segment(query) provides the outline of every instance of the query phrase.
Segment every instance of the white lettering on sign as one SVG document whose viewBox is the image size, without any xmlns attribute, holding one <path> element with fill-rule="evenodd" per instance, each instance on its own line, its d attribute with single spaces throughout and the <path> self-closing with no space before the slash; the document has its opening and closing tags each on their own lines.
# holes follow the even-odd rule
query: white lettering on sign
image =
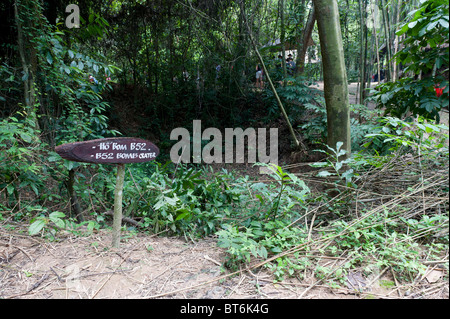
<svg viewBox="0 0 450 319">
<path fill-rule="evenodd" d="M 113 153 L 101 152 L 99 153 L 95 153 L 95 155 L 91 155 L 91 157 L 95 157 L 95 159 L 104 159 L 102 160 L 111 159 L 149 159 L 157 157 L 155 152 L 139 153 Z"/>
<path fill-rule="evenodd" d="M 111 153 L 96 153 L 95 156 L 96 159 L 114 159 L 113 156 L 115 154 Z"/>
<path fill-rule="evenodd" d="M 112 143 L 112 150 L 127 150 L 127 146 L 126 144 Z"/>
<path fill-rule="evenodd" d="M 138 158 L 138 153 L 117 153 L 116 156 L 117 159 L 134 159 Z"/>
<path fill-rule="evenodd" d="M 99 146 L 100 150 L 109 150 L 110 146 L 110 143 L 100 143 Z"/>
<path fill-rule="evenodd" d="M 140 159 L 144 159 L 156 157 L 156 153 L 140 153 L 139 156 Z"/>
<path fill-rule="evenodd" d="M 131 143 L 130 145 L 130 149 L 133 150 L 139 150 L 144 151 L 146 150 L 145 145 L 146 147 L 146 143 Z"/>
</svg>

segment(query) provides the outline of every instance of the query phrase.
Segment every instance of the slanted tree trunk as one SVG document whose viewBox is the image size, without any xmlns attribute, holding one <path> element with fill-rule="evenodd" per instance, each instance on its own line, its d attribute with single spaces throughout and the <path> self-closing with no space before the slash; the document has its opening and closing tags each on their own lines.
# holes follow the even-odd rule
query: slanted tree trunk
<svg viewBox="0 0 450 319">
<path fill-rule="evenodd" d="M 247 28 L 250 41 L 260 62 L 265 76 L 277 101 L 283 116 L 286 121 L 287 125 L 293 141 L 295 145 L 295 150 L 300 150 L 301 146 L 304 150 L 304 145 L 297 138 L 295 132 L 291 124 L 288 116 L 281 100 L 271 79 L 262 57 L 257 48 L 257 45 L 252 35 L 252 31 L 244 14 L 244 22 Z M 243 11 L 244 5 L 243 1 L 240 1 L 241 10 Z"/>
<path fill-rule="evenodd" d="M 311 38 L 312 33 L 316 19 L 315 14 L 315 10 L 314 5 L 313 5 L 309 14 L 308 20 L 305 28 L 303 32 L 302 42 L 300 52 L 297 59 L 297 74 L 301 74 L 304 72 L 305 60 L 306 53 L 308 48 L 308 44 Z"/>
<path fill-rule="evenodd" d="M 347 77 L 345 65 L 344 55 L 337 0 L 313 0 L 316 12 L 316 17 L 318 25 L 321 47 L 324 82 L 324 89 L 327 113 L 327 126 L 328 137 L 327 144 L 335 150 L 337 141 L 343 142 L 342 148 L 347 151 L 345 157 L 349 157 L 351 152 L 350 123 L 350 116 Z"/>
</svg>

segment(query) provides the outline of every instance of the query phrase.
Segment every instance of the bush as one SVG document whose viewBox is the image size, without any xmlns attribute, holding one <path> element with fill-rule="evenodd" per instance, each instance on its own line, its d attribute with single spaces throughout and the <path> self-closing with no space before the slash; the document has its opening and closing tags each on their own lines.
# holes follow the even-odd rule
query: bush
<svg viewBox="0 0 450 319">
<path fill-rule="evenodd" d="M 45 146 L 39 141 L 38 132 L 34 128 L 33 116 L 28 115 L 23 111 L 0 122 L 0 192 L 5 192 L 6 203 L 11 203 L 10 199 L 13 195 L 15 204 L 20 202 L 20 192 L 25 191 L 32 191 L 36 196 L 40 195 L 46 178 L 45 169 L 43 162 L 43 153 Z"/>
</svg>

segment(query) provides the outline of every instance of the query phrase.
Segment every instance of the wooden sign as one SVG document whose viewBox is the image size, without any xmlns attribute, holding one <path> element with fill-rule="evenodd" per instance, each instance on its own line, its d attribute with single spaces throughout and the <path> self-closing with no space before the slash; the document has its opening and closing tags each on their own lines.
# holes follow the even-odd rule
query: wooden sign
<svg viewBox="0 0 450 319">
<path fill-rule="evenodd" d="M 56 147 L 55 150 L 62 158 L 73 161 L 91 163 L 123 164 L 132 163 L 147 162 L 155 159 L 159 153 L 159 149 L 151 142 L 139 138 L 119 137 L 117 138 L 111 138 L 97 139 L 88 141 L 69 143 L 61 145 Z"/>
<path fill-rule="evenodd" d="M 117 164 L 117 173 L 116 184 L 114 194 L 114 208 L 112 232 L 112 247 L 119 247 L 122 216 L 122 198 L 125 169 L 125 164 L 132 163 L 147 162 L 155 159 L 159 153 L 159 149 L 151 142 L 137 138 L 120 137 L 118 138 L 110 138 L 98 139 L 81 142 L 68 143 L 56 147 L 55 150 L 62 158 L 73 161 L 79 162 Z"/>
</svg>

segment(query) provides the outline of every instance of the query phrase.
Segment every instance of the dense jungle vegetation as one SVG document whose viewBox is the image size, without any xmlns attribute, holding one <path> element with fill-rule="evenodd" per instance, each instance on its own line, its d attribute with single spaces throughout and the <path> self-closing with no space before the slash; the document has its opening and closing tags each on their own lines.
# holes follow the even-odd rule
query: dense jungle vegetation
<svg viewBox="0 0 450 319">
<path fill-rule="evenodd" d="M 228 256 L 224 268 L 236 270 L 246 264 L 270 269 L 279 281 L 289 276 L 302 277 L 304 269 L 313 269 L 318 280 L 334 288 L 343 285 L 350 270 L 360 268 L 365 273 L 390 270 L 403 290 L 419 289 L 416 280 L 425 275 L 430 266 L 438 265 L 448 286 L 449 151 L 448 142 L 449 4 L 447 0 L 332 0 L 327 3 L 338 6 L 339 47 L 324 47 L 327 41 L 317 26 L 323 27 L 323 0 L 174 0 L 104 1 L 72 0 L 79 10 L 67 10 L 68 2 L 58 0 L 6 0 L 0 4 L 0 235 L 16 232 L 56 241 L 62 231 L 81 237 L 111 226 L 116 170 L 115 165 L 79 163 L 61 159 L 54 147 L 66 143 L 118 136 L 132 136 L 150 140 L 160 148 L 160 156 L 153 162 L 126 165 L 123 204 L 124 210 L 123 231 L 183 237 L 193 241 L 212 236 Z M 248 173 L 253 164 L 217 165 L 173 163 L 168 154 L 176 141 L 170 139 L 171 130 L 181 126 L 192 132 L 193 120 L 202 120 L 202 128 L 279 128 L 279 165 L 257 164 L 271 169 L 271 174 Z M 348 128 L 337 112 L 329 84 L 339 82 L 346 99 L 338 112 L 348 112 Z M 321 62 L 334 61 L 336 52 L 346 67 L 332 78 Z M 320 256 L 339 257 L 343 262 L 325 268 L 314 263 Z M 263 66 L 263 84 L 256 83 L 256 65 Z"/>
</svg>

